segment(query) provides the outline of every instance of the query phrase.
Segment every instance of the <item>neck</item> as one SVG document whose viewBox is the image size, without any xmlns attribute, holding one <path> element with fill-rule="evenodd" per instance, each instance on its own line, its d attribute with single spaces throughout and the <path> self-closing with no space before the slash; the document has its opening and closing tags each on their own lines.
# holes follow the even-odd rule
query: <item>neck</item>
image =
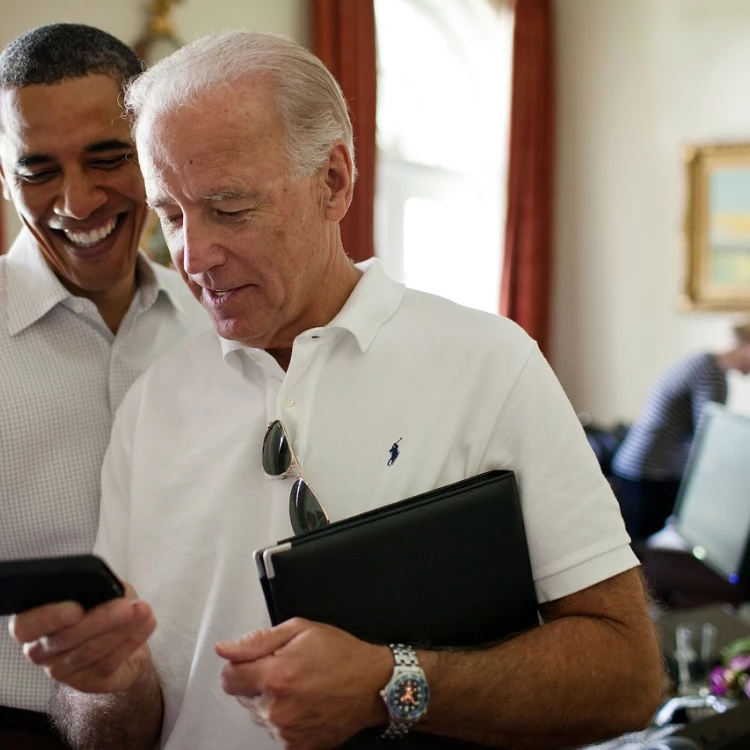
<svg viewBox="0 0 750 750">
<path fill-rule="evenodd" d="M 320 285 L 316 286 L 317 291 L 316 298 L 320 302 L 320 306 L 306 315 L 299 321 L 300 325 L 295 326 L 295 332 L 292 336 L 288 346 L 266 348 L 267 352 L 277 361 L 284 371 L 288 369 L 292 354 L 292 347 L 294 338 L 301 333 L 306 330 L 327 325 L 341 310 L 352 293 L 362 275 L 361 271 L 354 267 L 342 250 L 338 257 L 339 267 L 335 269 L 331 269 L 323 275 Z"/>
<path fill-rule="evenodd" d="M 134 268 L 131 273 L 114 287 L 103 291 L 91 291 L 77 290 L 78 294 L 91 300 L 96 307 L 105 323 L 112 332 L 116 334 L 134 298 L 136 289 L 136 273 Z"/>
<path fill-rule="evenodd" d="M 272 349 L 270 348 L 266 350 L 278 363 L 281 368 L 286 372 L 287 371 L 291 360 L 292 348 L 276 348 Z"/>
<path fill-rule="evenodd" d="M 717 363 L 720 368 L 725 371 L 732 370 L 742 370 L 742 367 L 745 361 L 740 350 L 734 349 L 714 356 Z"/>
</svg>

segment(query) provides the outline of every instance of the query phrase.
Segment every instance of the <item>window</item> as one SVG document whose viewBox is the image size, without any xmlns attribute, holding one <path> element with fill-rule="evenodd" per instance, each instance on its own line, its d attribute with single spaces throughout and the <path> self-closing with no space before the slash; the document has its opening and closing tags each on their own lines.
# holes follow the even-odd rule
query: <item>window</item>
<svg viewBox="0 0 750 750">
<path fill-rule="evenodd" d="M 497 313 L 498 308 L 506 182 L 512 34 L 512 13 L 498 0 L 375 0 L 378 47 L 378 179 L 375 213 L 376 253 L 391 275 L 412 287 L 444 296 L 463 304 Z"/>
</svg>

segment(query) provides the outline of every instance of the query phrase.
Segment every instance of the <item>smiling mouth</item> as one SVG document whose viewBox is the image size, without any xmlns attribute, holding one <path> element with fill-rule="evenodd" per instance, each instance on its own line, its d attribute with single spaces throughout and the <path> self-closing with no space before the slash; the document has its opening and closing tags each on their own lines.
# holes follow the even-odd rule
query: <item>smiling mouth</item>
<svg viewBox="0 0 750 750">
<path fill-rule="evenodd" d="M 80 248 L 90 248 L 100 243 L 112 234 L 120 222 L 121 215 L 118 214 L 97 228 L 86 231 L 79 231 L 72 229 L 58 229 L 52 230 L 61 235 L 69 243 Z"/>
</svg>

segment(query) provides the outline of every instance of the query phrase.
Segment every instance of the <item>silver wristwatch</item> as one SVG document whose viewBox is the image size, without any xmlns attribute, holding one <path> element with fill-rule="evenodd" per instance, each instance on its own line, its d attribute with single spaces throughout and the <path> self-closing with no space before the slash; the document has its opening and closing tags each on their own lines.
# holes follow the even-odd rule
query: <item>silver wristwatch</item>
<svg viewBox="0 0 750 750">
<path fill-rule="evenodd" d="M 429 689 L 426 678 L 413 647 L 401 644 L 389 644 L 394 656 L 395 664 L 391 679 L 379 693 L 384 701 L 390 717 L 390 723 L 381 736 L 387 739 L 396 739 L 404 737 L 414 725 L 426 713 L 429 697 Z"/>
</svg>

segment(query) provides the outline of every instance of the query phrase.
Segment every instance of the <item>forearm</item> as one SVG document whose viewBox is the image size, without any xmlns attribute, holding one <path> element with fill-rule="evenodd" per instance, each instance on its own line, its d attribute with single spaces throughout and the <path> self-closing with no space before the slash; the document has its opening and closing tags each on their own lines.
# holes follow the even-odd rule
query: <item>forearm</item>
<svg viewBox="0 0 750 750">
<path fill-rule="evenodd" d="M 52 701 L 51 708 L 52 720 L 75 750 L 109 750 L 114 747 L 120 750 L 151 750 L 158 742 L 161 730 L 163 707 L 161 688 L 156 672 L 150 662 L 144 669 L 143 673 L 127 691 L 95 694 L 84 693 L 59 684 Z"/>
<path fill-rule="evenodd" d="M 658 704 L 661 682 L 661 663 L 652 626 L 647 617 L 625 625 L 618 620 L 587 616 L 569 616 L 547 623 L 542 627 L 485 651 L 467 652 L 420 652 L 431 687 L 430 707 L 421 725 L 423 730 L 503 747 L 561 748 L 591 742 L 646 726 Z"/>
</svg>

